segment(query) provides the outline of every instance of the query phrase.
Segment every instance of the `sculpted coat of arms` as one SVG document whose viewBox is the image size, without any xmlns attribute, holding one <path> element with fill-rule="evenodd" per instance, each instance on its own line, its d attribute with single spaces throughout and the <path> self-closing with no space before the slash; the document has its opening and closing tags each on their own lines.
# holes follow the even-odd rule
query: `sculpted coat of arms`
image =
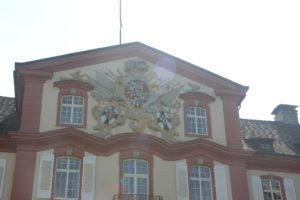
<svg viewBox="0 0 300 200">
<path fill-rule="evenodd" d="M 177 135 L 176 129 L 179 124 L 178 110 L 182 107 L 177 98 L 179 94 L 183 89 L 183 85 L 175 80 L 160 81 L 155 72 L 149 69 L 149 65 L 144 61 L 135 59 L 124 62 L 124 71 L 118 70 L 114 71 L 108 70 L 103 72 L 95 71 L 96 75 L 94 77 L 83 74 L 79 71 L 72 75 L 72 79 L 82 79 L 87 80 L 90 84 L 94 85 L 94 90 L 91 94 L 93 98 L 97 101 L 97 105 L 92 108 L 93 116 L 98 123 L 93 128 L 98 131 L 97 135 L 101 137 L 108 137 L 112 134 L 112 130 L 117 127 L 128 123 L 132 132 L 143 132 L 147 128 L 157 131 L 161 133 L 161 137 L 169 142 L 174 142 Z"/>
</svg>

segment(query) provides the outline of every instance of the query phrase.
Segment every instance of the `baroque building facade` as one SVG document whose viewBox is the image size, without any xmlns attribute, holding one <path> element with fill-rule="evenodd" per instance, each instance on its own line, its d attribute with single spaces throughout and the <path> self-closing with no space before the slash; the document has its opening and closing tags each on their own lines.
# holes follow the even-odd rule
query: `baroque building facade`
<svg viewBox="0 0 300 200">
<path fill-rule="evenodd" d="M 274 109 L 275 122 L 239 119 L 239 108 L 246 94 L 248 88 L 168 54 L 141 43 L 136 42 L 22 63 L 16 63 L 14 75 L 15 79 L 15 98 L 0 97 L 0 116 L 0 199 L 44 200 L 48 199 L 83 200 L 109 199 L 118 200 L 263 200 L 296 200 L 300 198 L 300 192 L 295 188 L 300 188 L 300 129 L 297 118 L 296 106 L 282 104 Z"/>
</svg>

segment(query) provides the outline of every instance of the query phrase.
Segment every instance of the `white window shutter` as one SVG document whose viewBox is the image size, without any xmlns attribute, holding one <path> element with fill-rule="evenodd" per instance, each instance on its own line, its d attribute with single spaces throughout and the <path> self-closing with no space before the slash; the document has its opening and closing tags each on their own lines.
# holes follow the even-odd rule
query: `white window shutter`
<svg viewBox="0 0 300 200">
<path fill-rule="evenodd" d="M 52 181 L 53 177 L 53 171 L 54 157 L 53 153 L 49 152 L 42 152 L 38 154 L 40 154 L 39 169 L 38 181 L 37 190 L 37 197 L 40 198 L 51 198 Z"/>
<path fill-rule="evenodd" d="M 82 184 L 81 199 L 84 200 L 94 200 L 95 198 L 95 174 L 96 160 L 96 156 L 94 155 L 88 154 L 88 155 L 86 154 L 83 160 L 83 167 Z"/>
<path fill-rule="evenodd" d="M 220 165 L 215 165 L 214 168 L 214 172 L 216 188 L 216 192 L 217 200 L 228 200 L 228 189 L 227 184 L 226 171 L 224 166 Z"/>
<path fill-rule="evenodd" d="M 176 182 L 177 196 L 177 200 L 189 200 L 189 186 L 188 173 L 188 169 L 187 165 L 185 161 L 177 161 L 176 164 Z"/>
<path fill-rule="evenodd" d="M 254 200 L 262 200 L 264 199 L 263 194 L 262 185 L 261 178 L 257 176 L 251 176 L 252 191 L 253 199 Z"/>
<path fill-rule="evenodd" d="M 287 200 L 297 200 L 296 195 L 294 184 L 292 179 L 286 178 L 284 180 L 284 185 L 286 197 Z"/>
<path fill-rule="evenodd" d="M 6 166 L 6 160 L 4 159 L 0 159 L 0 199 L 2 198 L 4 185 L 5 170 Z"/>
</svg>

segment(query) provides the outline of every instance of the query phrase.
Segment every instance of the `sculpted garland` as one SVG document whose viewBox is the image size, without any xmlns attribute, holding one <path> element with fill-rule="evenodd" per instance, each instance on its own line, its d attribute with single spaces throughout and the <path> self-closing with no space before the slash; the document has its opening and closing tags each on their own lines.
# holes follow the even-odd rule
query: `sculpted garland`
<svg viewBox="0 0 300 200">
<path fill-rule="evenodd" d="M 97 105 L 92 108 L 93 116 L 98 123 L 93 128 L 98 131 L 97 135 L 101 137 L 108 137 L 112 135 L 112 129 L 118 126 L 124 125 L 127 119 L 129 122 L 129 126 L 133 132 L 143 132 L 146 127 L 161 133 L 161 137 L 167 141 L 172 143 L 176 141 L 175 138 L 178 134 L 176 130 L 179 124 L 179 119 L 178 112 L 181 107 L 180 103 L 177 99 L 178 95 L 183 92 L 184 85 L 173 80 L 160 80 L 157 75 L 151 70 L 146 62 L 135 59 L 124 62 L 124 73 L 119 70 L 115 72 L 109 71 L 103 72 L 95 71 L 96 77 L 90 75 L 82 74 L 81 70 L 71 75 L 73 79 L 88 82 L 94 86 L 94 90 L 91 94 L 93 98 L 97 101 Z M 192 90 L 199 90 L 198 86 L 189 84 Z"/>
</svg>

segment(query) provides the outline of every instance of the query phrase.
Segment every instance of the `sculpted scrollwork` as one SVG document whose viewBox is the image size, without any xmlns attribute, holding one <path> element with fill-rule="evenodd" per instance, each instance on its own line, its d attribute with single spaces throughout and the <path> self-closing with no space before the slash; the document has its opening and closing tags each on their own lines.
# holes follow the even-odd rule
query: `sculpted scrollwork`
<svg viewBox="0 0 300 200">
<path fill-rule="evenodd" d="M 97 105 L 92 108 L 92 114 L 97 123 L 93 128 L 98 131 L 97 135 L 101 137 L 108 137 L 112 134 L 112 130 L 117 127 L 127 123 L 133 132 L 142 132 L 147 128 L 151 129 L 160 133 L 162 138 L 169 142 L 176 142 L 177 128 L 180 124 L 179 119 L 178 112 L 181 107 L 180 103 L 177 99 L 178 95 L 183 91 L 184 85 L 176 80 L 160 80 L 154 70 L 150 70 L 149 66 L 146 62 L 136 59 L 125 61 L 123 71 L 119 70 L 95 71 L 95 75 L 87 74 L 83 74 L 80 70 L 71 75 L 72 79 L 88 82 L 94 86 L 94 90 L 90 95 L 97 101 Z"/>
</svg>

